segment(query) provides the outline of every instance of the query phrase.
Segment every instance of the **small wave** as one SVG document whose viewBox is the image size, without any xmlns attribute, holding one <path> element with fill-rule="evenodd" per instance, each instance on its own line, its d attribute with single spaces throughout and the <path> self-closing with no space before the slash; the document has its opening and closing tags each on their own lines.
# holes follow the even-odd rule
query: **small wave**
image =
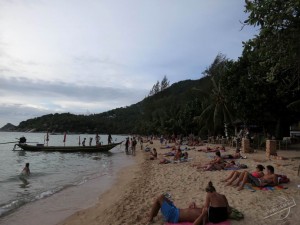
<svg viewBox="0 0 300 225">
<path fill-rule="evenodd" d="M 54 194 L 68 187 L 67 185 L 66 187 L 54 188 L 55 189 L 45 191 L 37 195 L 32 198 L 28 198 L 22 199 L 14 200 L 4 205 L 0 206 L 0 217 L 4 216 L 10 213 L 19 208 L 27 203 L 36 201 L 37 200 L 38 200 L 49 197 Z"/>
<path fill-rule="evenodd" d="M 53 189 L 55 190 L 51 190 L 45 191 L 36 196 L 33 200 L 33 201 L 35 200 L 39 200 L 50 196 L 60 191 L 62 189 Z"/>
<path fill-rule="evenodd" d="M 14 210 L 20 207 L 26 203 L 26 200 L 15 200 L 11 202 L 0 207 L 0 217 L 5 215 Z"/>
</svg>

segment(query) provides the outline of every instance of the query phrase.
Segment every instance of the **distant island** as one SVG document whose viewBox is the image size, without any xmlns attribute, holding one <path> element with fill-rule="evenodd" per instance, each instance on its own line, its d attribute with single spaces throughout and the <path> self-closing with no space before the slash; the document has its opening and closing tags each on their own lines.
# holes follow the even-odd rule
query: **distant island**
<svg viewBox="0 0 300 225">
<path fill-rule="evenodd" d="M 17 126 L 14 125 L 10 123 L 8 123 L 5 125 L 1 128 L 0 127 L 0 131 L 6 131 L 11 132 L 12 131 L 16 131 Z"/>
</svg>

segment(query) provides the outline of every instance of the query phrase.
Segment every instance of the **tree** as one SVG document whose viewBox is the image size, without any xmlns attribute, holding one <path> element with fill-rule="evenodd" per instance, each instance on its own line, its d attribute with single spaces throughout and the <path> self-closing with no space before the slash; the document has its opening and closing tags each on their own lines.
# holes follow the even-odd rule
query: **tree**
<svg viewBox="0 0 300 225">
<path fill-rule="evenodd" d="M 157 82 L 154 86 L 154 87 L 153 91 L 154 89 L 154 94 L 158 94 L 156 93 L 160 92 L 160 83 L 158 80 Z"/>
<path fill-rule="evenodd" d="M 226 69 L 226 63 L 228 60 L 224 54 L 220 53 L 216 56 L 216 57 L 211 65 L 204 71 L 201 73 L 205 76 L 217 76 L 221 74 L 224 74 L 224 72 Z"/>
<path fill-rule="evenodd" d="M 158 80 L 157 83 L 153 85 L 152 89 L 150 90 L 149 95 L 150 96 L 157 94 L 159 91 L 160 93 L 161 88 L 160 87 L 160 83 Z"/>
<path fill-rule="evenodd" d="M 170 81 L 167 79 L 166 75 L 165 75 L 162 80 L 160 86 L 160 90 L 162 91 L 168 88 L 169 86 Z"/>
<path fill-rule="evenodd" d="M 232 123 L 231 106 L 227 100 L 223 89 L 222 84 L 220 79 L 225 75 L 228 68 L 232 65 L 233 61 L 226 58 L 226 56 L 220 53 L 216 57 L 213 62 L 202 74 L 203 74 L 210 79 L 209 90 L 196 89 L 200 94 L 202 100 L 201 107 L 201 113 L 194 118 L 198 121 L 202 128 L 202 130 L 206 129 L 209 133 L 218 131 L 222 129 L 225 123 Z"/>
<path fill-rule="evenodd" d="M 249 13 L 249 18 L 245 21 L 245 25 L 256 26 L 260 26 L 260 32 L 258 36 L 245 43 L 243 55 L 246 55 L 250 61 L 250 72 L 258 74 L 258 79 L 263 80 L 264 82 L 276 84 L 276 92 L 278 96 L 288 93 L 295 96 L 295 91 L 299 93 L 300 69 L 300 46 L 299 42 L 300 38 L 300 0 L 253 0 L 251 1 L 247 0 L 245 13 Z"/>
<path fill-rule="evenodd" d="M 215 132 L 225 125 L 225 124 L 232 123 L 232 118 L 231 107 L 224 94 L 222 86 L 220 80 L 217 84 L 214 77 L 212 77 L 211 80 L 212 84 L 212 88 L 210 92 L 209 93 L 200 91 L 202 96 L 204 96 L 204 100 L 202 106 L 202 111 L 200 115 L 195 118 L 200 122 L 200 124 L 207 126 L 209 124 L 213 124 L 213 131 Z M 211 127 L 206 127 L 209 128 Z"/>
</svg>

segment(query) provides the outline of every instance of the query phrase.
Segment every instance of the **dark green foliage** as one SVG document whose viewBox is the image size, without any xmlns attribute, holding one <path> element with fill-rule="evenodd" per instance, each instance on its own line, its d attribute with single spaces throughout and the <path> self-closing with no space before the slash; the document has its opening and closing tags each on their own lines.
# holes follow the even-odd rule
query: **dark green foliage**
<svg viewBox="0 0 300 225">
<path fill-rule="evenodd" d="M 179 82 L 153 96 L 149 96 L 139 103 L 123 108 L 119 108 L 98 114 L 88 115 L 74 115 L 69 113 L 57 114 L 51 114 L 21 122 L 18 127 L 19 130 L 26 130 L 35 129 L 38 131 L 62 132 L 66 131 L 70 132 L 105 133 L 139 133 L 143 134 L 160 133 L 183 133 L 187 134 L 191 132 L 197 133 L 199 129 L 193 118 L 200 114 L 201 104 L 197 96 L 193 88 L 200 88 L 206 91 L 210 89 L 210 78 L 203 78 L 199 80 L 188 80 Z"/>
</svg>

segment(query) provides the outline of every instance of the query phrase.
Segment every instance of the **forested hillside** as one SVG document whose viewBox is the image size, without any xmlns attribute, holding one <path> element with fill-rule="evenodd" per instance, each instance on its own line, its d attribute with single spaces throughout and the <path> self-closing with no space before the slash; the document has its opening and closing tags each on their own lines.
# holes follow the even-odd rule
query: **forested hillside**
<svg viewBox="0 0 300 225">
<path fill-rule="evenodd" d="M 97 132 L 104 133 L 146 133 L 169 132 L 173 131 L 178 133 L 182 132 L 182 129 L 188 132 L 192 131 L 197 126 L 193 118 L 200 112 L 199 99 L 197 98 L 198 94 L 195 88 L 200 88 L 207 91 L 210 87 L 210 78 L 206 77 L 198 80 L 188 80 L 179 82 L 174 84 L 170 87 L 152 96 L 146 98 L 140 102 L 124 108 L 119 108 L 102 113 L 89 115 L 76 115 L 68 113 L 57 114 L 51 114 L 27 120 L 20 123 L 17 129 L 22 131 L 29 130 L 44 131 L 48 130 L 51 132 L 84 132 L 93 133 Z M 186 116 L 189 116 L 190 122 L 186 121 Z M 192 113 L 188 115 L 185 114 Z"/>
</svg>

